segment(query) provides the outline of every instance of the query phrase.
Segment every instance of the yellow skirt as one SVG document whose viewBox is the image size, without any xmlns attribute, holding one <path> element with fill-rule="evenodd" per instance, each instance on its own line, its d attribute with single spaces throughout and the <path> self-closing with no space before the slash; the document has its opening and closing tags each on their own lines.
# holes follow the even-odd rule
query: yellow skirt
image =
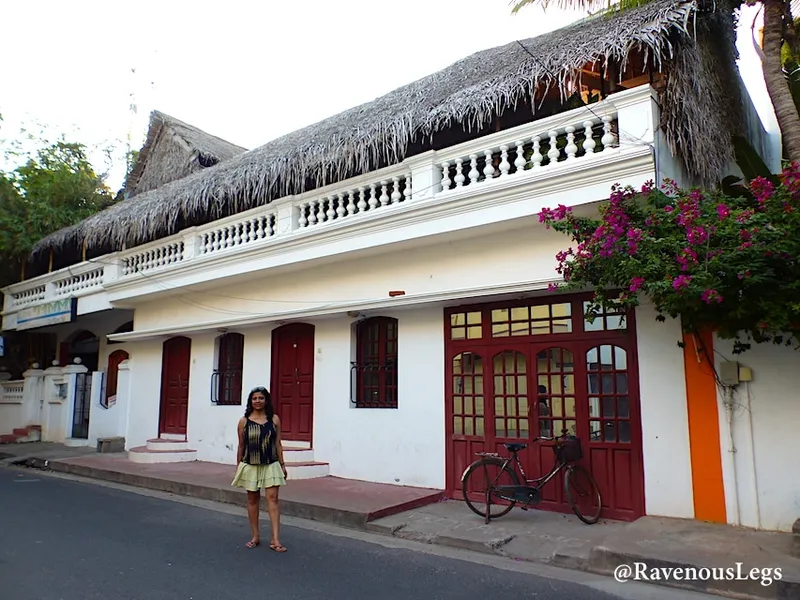
<svg viewBox="0 0 800 600">
<path fill-rule="evenodd" d="M 286 480 L 279 462 L 276 461 L 267 465 L 251 465 L 244 462 L 239 463 L 232 485 L 237 487 L 241 487 L 249 491 L 258 491 L 263 488 L 267 488 L 285 485 Z"/>
</svg>

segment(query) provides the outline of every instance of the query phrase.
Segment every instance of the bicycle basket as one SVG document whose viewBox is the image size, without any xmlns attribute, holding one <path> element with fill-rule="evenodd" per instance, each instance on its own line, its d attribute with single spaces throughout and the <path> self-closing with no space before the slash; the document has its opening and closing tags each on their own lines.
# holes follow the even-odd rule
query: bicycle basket
<svg viewBox="0 0 800 600">
<path fill-rule="evenodd" d="M 567 463 L 579 461 L 583 456 L 581 443 L 579 438 L 574 436 L 569 436 L 567 439 L 559 442 L 553 446 L 557 459 L 561 462 Z"/>
</svg>

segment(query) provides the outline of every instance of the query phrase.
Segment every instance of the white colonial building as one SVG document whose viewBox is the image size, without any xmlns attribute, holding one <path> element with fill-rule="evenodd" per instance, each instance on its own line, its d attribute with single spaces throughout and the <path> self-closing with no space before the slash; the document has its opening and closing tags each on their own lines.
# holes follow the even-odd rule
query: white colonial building
<svg viewBox="0 0 800 600">
<path fill-rule="evenodd" d="M 123 436 L 131 461 L 235 461 L 237 423 L 252 386 L 267 385 L 284 426 L 293 477 L 334 476 L 442 489 L 459 498 L 461 473 L 477 452 L 566 427 L 584 439 L 587 463 L 601 484 L 606 517 L 631 520 L 649 514 L 732 522 L 784 530 L 800 515 L 800 492 L 785 474 L 800 447 L 789 431 L 800 416 L 800 404 L 785 401 L 800 384 L 790 351 L 757 348 L 745 357 L 754 379 L 740 386 L 739 405 L 750 403 L 730 420 L 691 343 L 681 350 L 679 322 L 658 323 L 647 306 L 626 317 L 610 314 L 589 325 L 583 317 L 583 296 L 553 295 L 546 287 L 557 280 L 555 255 L 570 242 L 537 222 L 540 210 L 564 203 L 592 215 L 616 183 L 638 186 L 666 178 L 709 185 L 734 171 L 731 136 L 742 135 L 774 166 L 777 159 L 723 43 L 732 23 L 725 11 L 700 14 L 692 1 L 660 0 L 619 15 L 588 20 L 544 36 L 481 52 L 371 102 L 247 152 L 163 115 L 157 115 L 123 202 L 39 243 L 30 265 L 42 273 L 4 289 L 3 329 L 55 334 L 59 350 L 6 387 L 0 410 L 6 432 L 38 424 L 45 439 L 92 445 L 101 437 Z M 534 445 L 522 453 L 526 470 L 534 475 L 552 463 L 552 450 Z M 542 507 L 565 511 L 561 490 L 553 484 Z M 731 357 L 725 343 L 714 342 L 718 357 Z"/>
</svg>

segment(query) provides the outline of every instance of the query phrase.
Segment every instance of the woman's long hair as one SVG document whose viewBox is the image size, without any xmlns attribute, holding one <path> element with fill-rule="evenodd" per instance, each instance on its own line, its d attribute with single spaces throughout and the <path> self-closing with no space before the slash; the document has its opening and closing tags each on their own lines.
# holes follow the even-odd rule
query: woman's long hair
<svg viewBox="0 0 800 600">
<path fill-rule="evenodd" d="M 259 392 L 264 394 L 265 398 L 265 411 L 267 418 L 267 422 L 271 421 L 274 415 L 274 410 L 270 393 L 265 387 L 261 386 L 252 389 L 249 393 L 247 400 L 246 409 L 244 415 L 246 419 L 254 410 L 252 402 L 253 395 Z"/>
</svg>

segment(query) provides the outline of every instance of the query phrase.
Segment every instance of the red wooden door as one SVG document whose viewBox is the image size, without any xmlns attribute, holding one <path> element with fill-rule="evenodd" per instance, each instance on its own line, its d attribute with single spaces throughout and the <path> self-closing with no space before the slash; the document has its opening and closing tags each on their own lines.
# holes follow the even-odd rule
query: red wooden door
<svg viewBox="0 0 800 600">
<path fill-rule="evenodd" d="M 449 463 L 447 489 L 461 491 L 460 479 L 465 469 L 477 458 L 474 454 L 487 450 L 487 407 L 485 401 L 487 380 L 486 361 L 482 352 L 477 349 L 470 351 L 457 352 L 449 357 L 448 377 L 446 383 L 446 396 L 449 403 L 447 429 L 450 438 L 452 463 Z"/>
<path fill-rule="evenodd" d="M 594 474 L 603 495 L 603 518 L 632 520 L 644 514 L 644 494 L 634 319 L 621 329 L 609 314 L 601 317 L 592 325 L 584 323 L 581 297 L 560 300 L 559 314 L 543 299 L 530 301 L 530 312 L 520 303 L 449 308 L 446 320 L 447 488 L 453 497 L 461 498 L 461 474 L 481 450 L 508 454 L 502 444 L 517 441 L 530 444 L 518 454 L 528 480 L 547 475 L 555 461 L 552 442 L 531 442 L 532 438 L 561 435 L 563 430 L 580 438 L 584 451 L 583 464 Z M 540 508 L 562 512 L 572 512 L 564 497 L 563 472 L 543 487 Z"/>
<path fill-rule="evenodd" d="M 589 467 L 597 481 L 602 494 L 604 514 L 610 518 L 632 520 L 644 514 L 643 482 L 642 471 L 640 406 L 638 399 L 638 374 L 636 370 L 635 345 L 627 340 L 610 340 L 585 345 L 582 360 L 584 388 L 581 416 L 578 425 Z"/>
<path fill-rule="evenodd" d="M 106 393 L 106 402 L 110 398 L 117 396 L 119 364 L 130 357 L 127 352 L 123 350 L 116 350 L 109 355 L 108 360 L 107 374 Z"/>
<path fill-rule="evenodd" d="M 191 344 L 191 339 L 184 337 L 175 337 L 164 342 L 162 354 L 162 377 L 159 433 L 186 435 L 187 430 Z"/>
<path fill-rule="evenodd" d="M 301 323 L 296 323 L 283 326 L 273 331 L 272 358 L 272 395 L 276 412 L 281 419 L 282 437 L 286 440 L 312 442 L 314 374 L 314 325 Z"/>
</svg>

